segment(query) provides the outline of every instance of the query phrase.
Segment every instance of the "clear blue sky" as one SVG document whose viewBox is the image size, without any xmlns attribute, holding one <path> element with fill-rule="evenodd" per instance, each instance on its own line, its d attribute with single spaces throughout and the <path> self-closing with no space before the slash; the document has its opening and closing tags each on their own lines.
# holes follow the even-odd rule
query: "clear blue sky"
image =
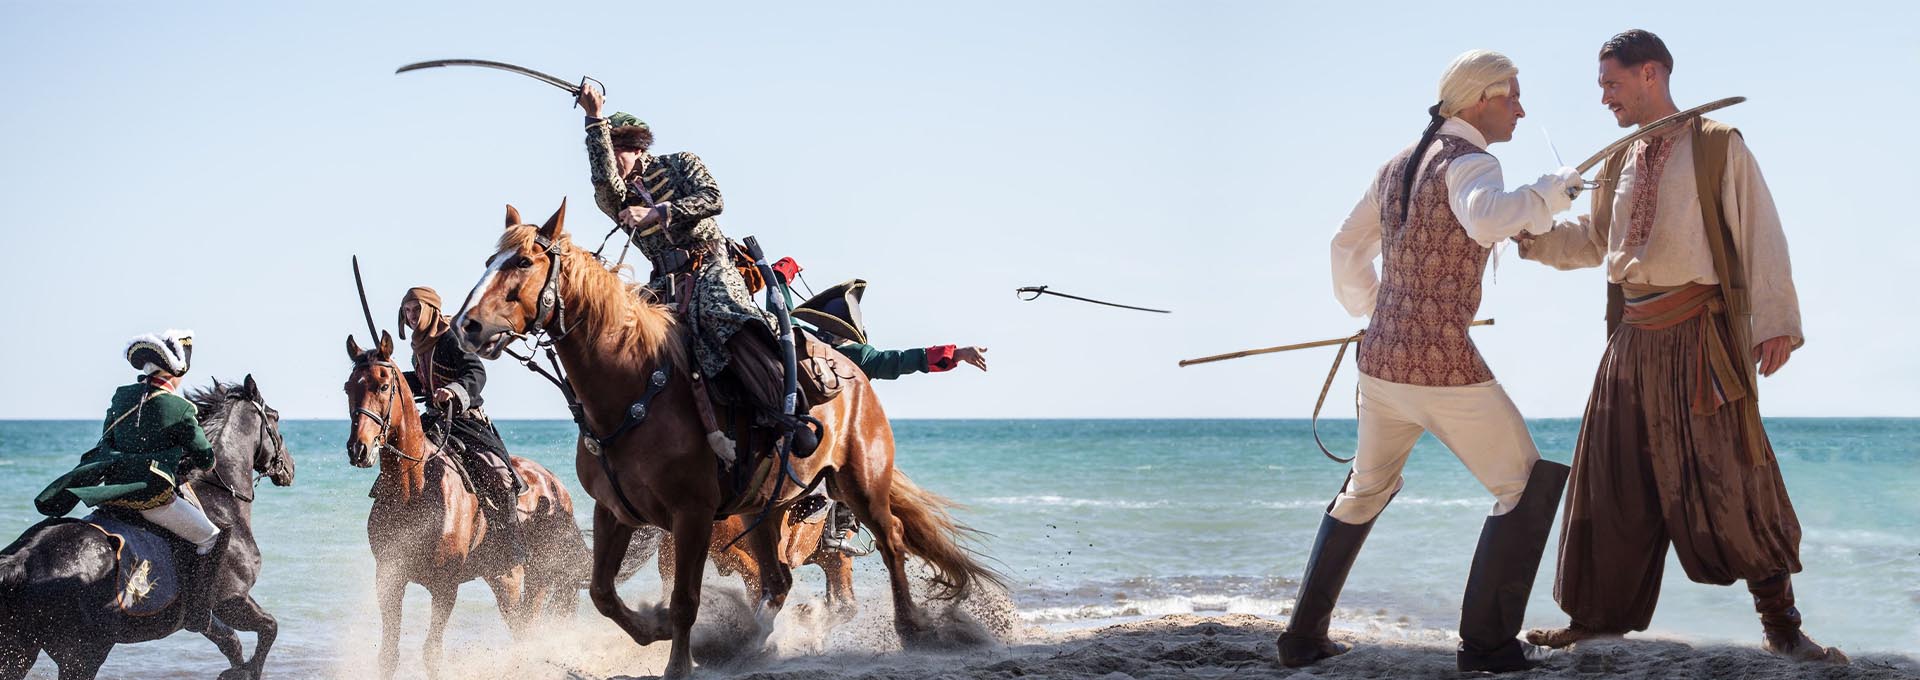
<svg viewBox="0 0 1920 680">
<path fill-rule="evenodd" d="M 1909 2 L 1622 11 L 1564 3 L 1468 15 L 1456 4 L 1395 8 L 1369 3 L 597 3 L 560 8 L 543 3 L 3 3 L 0 7 L 0 191 L 6 201 L 5 316 L 14 328 L 0 418 L 96 417 L 130 372 L 117 355 L 129 335 L 175 325 L 200 332 L 195 378 L 254 376 L 288 417 L 343 417 L 344 336 L 364 332 L 347 262 L 359 253 L 384 328 L 404 288 L 425 283 L 457 300 L 479 275 L 508 202 L 541 217 L 570 196 L 573 227 L 591 244 L 610 225 L 591 206 L 578 115 L 561 91 L 505 73 L 459 69 L 393 76 L 395 66 L 428 58 L 487 57 L 608 83 L 611 105 L 652 122 L 661 151 L 693 150 L 707 160 L 728 198 L 722 227 L 801 260 L 814 287 L 857 276 L 872 282 L 865 310 L 874 341 L 886 345 L 987 344 L 993 371 L 910 377 L 881 387 L 890 414 L 907 417 L 1293 417 L 1307 414 L 1332 353 L 1323 350 L 1179 369 L 1178 358 L 1347 334 L 1358 327 L 1331 297 L 1326 243 L 1382 161 L 1417 137 L 1443 65 L 1469 47 L 1501 49 L 1519 63 L 1528 114 L 1513 142 L 1494 147 L 1516 187 L 1555 166 L 1540 127 L 1572 162 L 1621 134 L 1598 101 L 1593 54 L 1609 35 L 1634 26 L 1661 33 L 1676 54 L 1675 95 L 1682 106 L 1736 94 L 1751 100 L 1718 116 L 1743 128 L 1770 181 L 1788 232 L 1809 344 L 1762 387 L 1768 416 L 1920 416 L 1913 294 L 1920 249 L 1911 215 L 1920 142 L 1899 127 L 1920 107 L 1920 18 Z M 1558 273 L 1518 259 L 1510 248 L 1482 310 L 1500 323 L 1475 335 L 1497 374 L 1529 417 L 1578 416 L 1602 347 L 1600 272 Z M 514 365 L 495 363 L 487 396 L 495 417 L 566 417 L 556 393 Z M 1056 301 L 1017 302 L 1011 290 L 1028 284 L 1177 311 L 1168 317 Z M 1335 390 L 1351 394 L 1351 366 Z"/>
</svg>

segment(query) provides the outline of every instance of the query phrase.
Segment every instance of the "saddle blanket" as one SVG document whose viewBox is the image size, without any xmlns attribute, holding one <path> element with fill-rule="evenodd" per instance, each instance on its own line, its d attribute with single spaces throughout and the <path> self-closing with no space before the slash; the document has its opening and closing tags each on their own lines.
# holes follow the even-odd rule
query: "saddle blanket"
<svg viewBox="0 0 1920 680">
<path fill-rule="evenodd" d="M 145 616 L 160 613 L 173 603 L 180 594 L 178 569 L 174 561 L 175 549 L 168 539 L 143 526 L 106 513 L 94 512 L 80 520 L 112 538 L 116 546 L 115 605 L 121 612 L 135 616 Z"/>
</svg>

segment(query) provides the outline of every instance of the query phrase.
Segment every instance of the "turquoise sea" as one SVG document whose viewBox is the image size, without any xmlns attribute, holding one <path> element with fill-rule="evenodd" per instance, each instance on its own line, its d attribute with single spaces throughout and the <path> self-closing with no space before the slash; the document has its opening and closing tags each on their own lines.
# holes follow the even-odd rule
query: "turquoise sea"
<svg viewBox="0 0 1920 680">
<path fill-rule="evenodd" d="M 913 421 L 896 421 L 899 465 L 920 484 L 965 504 L 961 519 L 990 534 L 981 547 L 1011 576 L 1019 617 L 1029 624 L 1060 630 L 1173 613 L 1235 612 L 1278 617 L 1287 610 L 1322 510 L 1343 479 L 1344 469 L 1319 455 L 1304 420 Z M 1859 652 L 1920 653 L 1920 419 L 1775 419 L 1768 425 L 1805 532 L 1802 550 L 1806 571 L 1794 581 L 1809 631 L 1824 643 Z M 373 566 L 364 531 L 372 472 L 347 465 L 345 421 L 290 421 L 282 429 L 299 467 L 293 488 L 261 487 L 254 513 L 266 563 L 256 595 L 283 625 L 268 670 L 278 677 L 349 677 L 378 647 L 377 609 L 370 588 Z M 1479 525 L 1493 502 L 1451 455 L 1429 437 L 1414 451 L 1406 487 L 1380 520 L 1349 582 L 1338 627 L 1428 635 L 1452 629 Z M 38 519 L 29 498 L 95 440 L 98 422 L 0 421 L 0 531 L 9 540 Z M 1756 644 L 1760 631 L 1744 588 L 1693 584 L 1672 564 L 1651 633 L 1693 641 Z M 178 635 L 162 641 L 116 649 L 101 677 L 211 677 L 226 664 L 199 636 Z M 572 472 L 573 430 L 566 421 L 502 421 L 497 425 L 515 453 L 551 466 L 573 488 L 583 526 L 588 508 Z M 503 645 L 507 637 L 484 586 L 468 584 L 450 630 L 454 642 Z M 1544 456 L 1567 463 L 1579 422 L 1555 419 L 1530 423 Z M 1526 623 L 1531 627 L 1565 622 L 1551 599 L 1551 554 L 1538 579 Z M 405 646 L 414 661 L 425 617 L 424 592 L 412 590 Z M 879 594 L 885 574 L 873 557 L 858 566 L 857 589 Z M 622 588 L 630 599 L 654 600 L 659 584 L 649 571 Z M 1352 446 L 1352 420 L 1323 425 L 1335 450 Z M 796 595 L 820 592 L 818 570 L 799 569 Z M 583 602 L 580 625 L 612 627 Z M 55 677 L 45 658 L 31 677 Z"/>
</svg>

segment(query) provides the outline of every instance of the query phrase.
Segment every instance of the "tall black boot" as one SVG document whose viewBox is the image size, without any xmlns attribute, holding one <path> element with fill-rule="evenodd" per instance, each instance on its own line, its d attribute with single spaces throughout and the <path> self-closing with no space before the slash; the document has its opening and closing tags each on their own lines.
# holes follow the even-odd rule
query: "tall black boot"
<svg viewBox="0 0 1920 680">
<path fill-rule="evenodd" d="M 180 608 L 184 629 L 195 632 L 204 632 L 210 628 L 212 615 L 211 608 L 216 583 L 231 535 L 230 531 L 222 528 L 213 545 L 204 556 L 192 548 L 177 551 L 176 555 L 189 555 L 191 560 L 185 570 L 180 599 L 176 606 Z"/>
<path fill-rule="evenodd" d="M 1457 663 L 1459 671 L 1509 672 L 1537 667 L 1545 660 L 1548 650 L 1517 640 L 1527 603 L 1570 470 L 1569 466 L 1540 459 L 1533 466 L 1520 500 L 1508 513 L 1486 518 L 1475 554 L 1463 600 Z"/>
<path fill-rule="evenodd" d="M 516 494 L 511 487 L 495 495 L 494 509 L 486 514 L 491 529 L 499 532 L 500 543 L 497 548 L 506 561 L 502 566 L 503 570 L 526 564 L 528 560 L 528 554 L 525 549 L 517 509 L 514 503 Z"/>
<path fill-rule="evenodd" d="M 1301 667 L 1349 651 L 1352 646 L 1331 641 L 1327 636 L 1334 607 L 1359 551 L 1374 524 L 1373 519 L 1361 525 L 1347 524 L 1328 514 L 1323 517 L 1289 623 L 1277 642 L 1280 662 L 1287 667 Z"/>
</svg>

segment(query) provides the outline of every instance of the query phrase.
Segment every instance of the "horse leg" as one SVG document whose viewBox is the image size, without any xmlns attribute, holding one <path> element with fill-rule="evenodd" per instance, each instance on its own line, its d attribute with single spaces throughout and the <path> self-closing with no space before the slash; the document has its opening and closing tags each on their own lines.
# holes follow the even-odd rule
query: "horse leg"
<svg viewBox="0 0 1920 680">
<path fill-rule="evenodd" d="M 689 511 L 676 514 L 671 532 L 676 550 L 675 569 L 675 581 L 668 612 L 672 628 L 672 642 L 664 678 L 686 678 L 692 674 L 690 631 L 697 619 L 701 586 L 713 527 L 712 512 Z"/>
<path fill-rule="evenodd" d="M 380 678 L 387 679 L 393 678 L 398 658 L 398 645 L 401 628 L 406 581 L 397 568 L 384 561 L 376 562 L 376 591 L 382 619 L 382 635 L 379 656 Z"/>
<path fill-rule="evenodd" d="M 834 624 L 850 621 L 859 613 L 853 590 L 853 571 L 851 558 L 839 550 L 823 549 L 816 552 L 812 558 L 812 563 L 820 567 L 826 577 L 826 597 Z"/>
<path fill-rule="evenodd" d="M 249 594 L 227 600 L 215 608 L 215 615 L 236 630 L 256 633 L 256 649 L 245 665 L 251 677 L 257 679 L 262 676 L 265 659 L 277 636 L 277 620 L 267 612 Z"/>
<path fill-rule="evenodd" d="M 535 608 L 526 597 L 526 589 L 528 581 L 527 568 L 523 566 L 484 580 L 495 596 L 498 608 L 512 635 L 516 640 L 520 639 L 528 628 L 528 616 Z"/>
<path fill-rule="evenodd" d="M 55 648 L 51 647 L 46 650 L 58 667 L 58 680 L 93 680 L 113 647 L 113 642 L 93 641 L 78 641 L 75 645 Z"/>
<path fill-rule="evenodd" d="M 442 656 L 444 631 L 458 597 L 458 583 L 450 586 L 444 584 L 429 589 L 431 600 L 431 615 L 429 628 L 423 647 L 423 658 L 429 678 L 440 678 L 440 663 Z"/>
<path fill-rule="evenodd" d="M 642 622 L 638 612 L 628 607 L 620 600 L 616 585 L 620 567 L 635 529 L 620 522 L 604 505 L 596 504 L 593 517 L 593 562 L 589 593 L 591 601 L 602 615 L 612 620 L 638 644 L 645 645 L 661 639 L 658 622 Z"/>
<path fill-rule="evenodd" d="M 757 595 L 760 621 L 763 633 L 770 633 L 773 621 L 784 606 L 792 584 L 791 570 L 782 562 L 778 543 L 785 513 L 778 513 L 756 528 L 745 538 L 751 563 L 756 567 L 759 584 Z M 756 591 L 749 590 L 750 595 Z"/>
<path fill-rule="evenodd" d="M 857 517 L 869 527 L 888 572 L 893 603 L 896 631 L 905 646 L 916 645 L 931 628 L 931 624 L 922 611 L 913 601 L 906 566 L 904 525 L 892 514 L 890 502 L 891 476 L 878 476 L 874 489 L 863 487 L 859 478 L 849 470 L 836 471 L 838 488 L 846 490 L 850 504 Z"/>
<path fill-rule="evenodd" d="M 0 680 L 21 680 L 36 662 L 41 650 L 37 645 L 21 641 L 8 640 L 0 649 Z"/>
<path fill-rule="evenodd" d="M 230 663 L 230 668 L 219 677 L 225 679 L 234 677 L 234 672 L 244 673 L 244 650 L 237 632 L 216 615 L 210 618 L 209 623 L 202 635 L 214 644 Z"/>
</svg>

